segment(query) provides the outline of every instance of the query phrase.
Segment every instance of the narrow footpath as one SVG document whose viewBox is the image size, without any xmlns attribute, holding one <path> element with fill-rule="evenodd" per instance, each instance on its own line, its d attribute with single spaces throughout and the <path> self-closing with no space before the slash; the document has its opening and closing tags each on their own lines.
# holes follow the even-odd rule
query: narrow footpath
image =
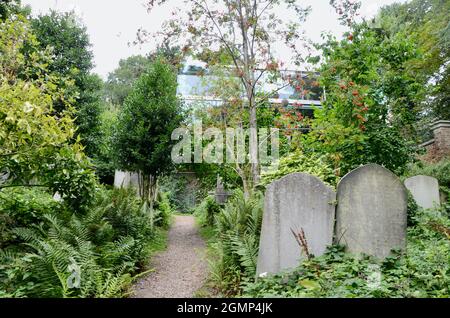
<svg viewBox="0 0 450 318">
<path fill-rule="evenodd" d="M 153 256 L 150 265 L 155 271 L 142 278 L 133 288 L 133 298 L 191 298 L 195 296 L 196 291 L 200 289 L 206 281 L 208 273 L 208 267 L 205 255 L 206 253 L 206 245 L 199 233 L 193 216 L 175 216 L 172 226 L 168 234 L 168 246 L 166 250 Z"/>
</svg>

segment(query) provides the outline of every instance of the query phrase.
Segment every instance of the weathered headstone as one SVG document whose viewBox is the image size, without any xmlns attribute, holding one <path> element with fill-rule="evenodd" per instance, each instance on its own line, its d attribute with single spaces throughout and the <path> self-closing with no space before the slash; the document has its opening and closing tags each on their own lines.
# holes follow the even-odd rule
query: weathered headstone
<svg viewBox="0 0 450 318">
<path fill-rule="evenodd" d="M 114 187 L 117 188 L 126 188 L 129 186 L 130 182 L 130 174 L 131 173 L 127 172 L 116 170 L 115 172 L 114 183 Z"/>
<path fill-rule="evenodd" d="M 216 203 L 221 204 L 221 205 L 226 203 L 230 195 L 231 194 L 226 191 L 223 183 L 220 177 L 218 175 L 216 187 L 214 194 Z"/>
<path fill-rule="evenodd" d="M 338 185 L 337 196 L 336 227 L 336 239 L 338 243 L 346 245 L 348 253 L 363 253 L 380 258 L 384 258 L 389 255 L 392 249 L 404 249 L 406 245 L 407 205 L 407 191 L 399 178 L 390 171 L 376 164 L 370 164 L 352 171 L 345 176 Z"/>
<path fill-rule="evenodd" d="M 439 184 L 437 179 L 429 176 L 420 175 L 409 178 L 405 180 L 405 184 L 406 188 L 410 191 L 414 198 L 417 204 L 421 207 L 427 209 L 432 208 L 435 206 L 440 206 Z"/>
<path fill-rule="evenodd" d="M 121 171 L 117 170 L 115 171 L 114 186 L 116 188 L 132 188 L 136 189 L 138 196 L 139 194 L 139 174 L 134 172 Z"/>
<path fill-rule="evenodd" d="M 332 244 L 335 209 L 334 205 L 336 194 L 333 190 L 316 177 L 302 173 L 295 173 L 286 176 L 270 184 L 267 188 L 265 196 L 264 212 L 262 226 L 257 268 L 257 274 L 266 273 L 272 274 L 297 267 L 306 256 L 293 234 L 292 230 L 297 233 L 303 230 L 308 244 L 308 249 L 311 254 L 318 256 L 324 253 L 327 246 Z"/>
</svg>

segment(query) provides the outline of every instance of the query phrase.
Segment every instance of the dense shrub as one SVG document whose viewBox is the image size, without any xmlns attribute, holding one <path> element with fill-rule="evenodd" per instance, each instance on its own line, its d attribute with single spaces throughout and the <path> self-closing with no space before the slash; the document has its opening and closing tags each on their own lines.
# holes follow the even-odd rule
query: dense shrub
<svg viewBox="0 0 450 318">
<path fill-rule="evenodd" d="M 53 199 L 52 195 L 43 189 L 33 188 L 24 188 L 20 187 L 18 188 L 12 188 L 0 190 L 0 215 L 8 215 L 13 221 L 13 227 L 17 227 L 26 226 L 32 224 L 38 224 L 44 220 L 44 215 L 53 213 L 62 210 L 62 204 Z"/>
<path fill-rule="evenodd" d="M 263 172 L 261 180 L 261 186 L 265 186 L 269 184 L 273 181 L 279 179 L 284 176 L 292 173 L 299 172 L 307 173 L 317 177 L 326 183 L 334 187 L 336 186 L 339 179 L 335 172 L 329 164 L 330 160 L 324 155 L 311 154 L 307 155 L 298 150 L 283 157 L 275 164 L 270 167 L 267 172 Z"/>
<path fill-rule="evenodd" d="M 159 226 L 164 228 L 168 228 L 170 224 L 171 216 L 173 214 L 173 210 L 171 204 L 168 194 L 163 192 L 158 192 L 157 198 L 154 206 L 155 212 L 156 210 L 154 222 L 156 226 Z"/>
<path fill-rule="evenodd" d="M 262 195 L 256 192 L 251 198 L 246 199 L 242 191 L 237 190 L 229 201 L 225 206 L 216 216 L 216 241 L 210 245 L 216 259 L 211 264 L 212 278 L 216 286 L 226 295 L 234 295 L 240 293 L 240 284 L 242 280 L 254 277 L 256 271 L 256 267 L 259 244 L 259 240 L 262 218 Z"/>
<path fill-rule="evenodd" d="M 221 210 L 220 205 L 216 203 L 216 202 L 213 196 L 208 196 L 198 205 L 194 212 L 194 213 L 198 219 L 200 224 L 203 226 L 214 226 L 215 221 L 215 217 Z"/>
<path fill-rule="evenodd" d="M 58 213 L 58 209 L 48 212 L 48 206 L 58 206 L 54 203 L 44 202 L 46 205 L 35 209 L 45 214 L 39 215 L 40 223 L 23 224 L 8 231 L 15 239 L 15 243 L 0 249 L 0 297 L 117 297 L 122 295 L 132 280 L 132 276 L 146 261 L 151 250 L 151 244 L 157 233 L 151 218 L 133 191 L 119 190 L 102 190 L 97 193 L 94 205 L 84 214 Z M 70 288 L 70 283 L 77 268 L 80 279 L 80 288 Z M 17 212 L 9 210 L 12 221 Z"/>
</svg>

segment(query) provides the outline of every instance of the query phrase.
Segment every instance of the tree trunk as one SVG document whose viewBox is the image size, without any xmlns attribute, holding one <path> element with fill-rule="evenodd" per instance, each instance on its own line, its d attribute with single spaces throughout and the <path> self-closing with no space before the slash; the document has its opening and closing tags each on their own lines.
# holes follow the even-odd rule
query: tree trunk
<svg viewBox="0 0 450 318">
<path fill-rule="evenodd" d="M 145 174 L 141 172 L 139 174 L 139 193 L 141 197 L 145 204 L 149 207 L 150 217 L 153 218 L 153 213 L 154 203 L 156 199 L 157 191 L 157 180 L 156 176 Z"/>
<path fill-rule="evenodd" d="M 257 117 L 255 97 L 255 64 L 253 47 L 250 46 L 248 33 L 249 29 L 247 24 L 249 20 L 248 14 L 250 14 L 243 9 L 241 2 L 238 2 L 239 18 L 240 27 L 242 36 L 242 41 L 243 65 L 245 77 L 244 78 L 244 86 L 246 91 L 248 102 L 250 123 L 249 124 L 250 132 L 249 141 L 250 147 L 249 147 L 251 166 L 251 189 L 253 190 L 259 182 L 260 171 L 259 162 L 258 146 Z"/>
<path fill-rule="evenodd" d="M 256 108 L 251 101 L 250 106 L 250 111 L 249 109 L 250 115 L 250 153 L 251 165 L 252 185 L 252 189 L 259 183 L 260 173 L 258 143 L 258 134 L 257 115 Z"/>
</svg>

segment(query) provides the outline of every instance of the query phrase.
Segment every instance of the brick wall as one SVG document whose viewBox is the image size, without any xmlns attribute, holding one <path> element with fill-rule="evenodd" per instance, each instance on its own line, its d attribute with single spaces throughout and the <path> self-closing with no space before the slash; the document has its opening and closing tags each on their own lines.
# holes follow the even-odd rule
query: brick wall
<svg viewBox="0 0 450 318">
<path fill-rule="evenodd" d="M 427 161 L 438 161 L 442 159 L 450 156 L 450 121 L 440 120 L 431 125 L 432 132 L 433 130 L 434 139 L 424 144 L 423 145 L 427 152 L 421 159 Z"/>
</svg>

